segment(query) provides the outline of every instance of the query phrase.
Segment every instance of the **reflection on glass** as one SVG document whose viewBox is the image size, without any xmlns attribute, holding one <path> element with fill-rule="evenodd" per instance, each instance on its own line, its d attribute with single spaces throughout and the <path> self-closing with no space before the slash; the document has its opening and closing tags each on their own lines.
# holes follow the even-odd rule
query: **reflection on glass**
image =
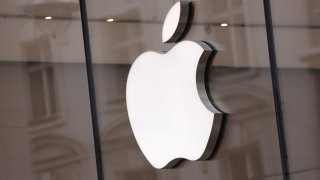
<svg viewBox="0 0 320 180">
<path fill-rule="evenodd" d="M 274 30 L 276 39 L 275 43 L 277 54 L 277 59 L 281 94 L 285 128 L 286 142 L 288 154 L 289 168 L 290 175 L 292 179 L 301 179 L 316 180 L 320 178 L 320 138 L 320 116 L 319 112 L 320 102 L 319 98 L 320 86 L 320 55 L 320 3 L 318 0 L 296 1 L 284 0 L 286 1 L 271 1 L 273 12 Z M 283 14 L 283 8 L 287 10 Z"/>
<path fill-rule="evenodd" d="M 78 180 L 97 179 L 89 103 L 83 47 L 79 7 L 78 0 L 44 0 L 30 1 L 18 0 L 16 1 L 1 1 L 0 6 L 0 119 L 0 180 Z"/>
<path fill-rule="evenodd" d="M 219 151 L 213 159 L 208 161 L 194 162 L 183 161 L 175 170 L 156 170 L 147 162 L 139 148 L 133 134 L 129 123 L 126 106 L 125 92 L 127 76 L 132 63 L 140 54 L 146 51 L 168 51 L 174 44 L 161 44 L 161 37 L 162 23 L 167 12 L 174 2 L 170 0 L 136 1 L 117 0 L 99 1 L 92 0 L 87 2 L 94 69 L 102 150 L 105 179 L 172 179 L 176 180 L 201 179 L 221 179 L 225 180 L 234 179 L 281 179 L 281 164 L 278 143 L 270 72 L 262 1 L 206 0 L 196 2 L 194 24 L 185 40 L 204 40 L 214 43 L 220 50 L 214 63 L 210 84 L 216 104 L 222 109 L 230 114 L 223 140 Z M 106 22 L 107 18 L 115 18 L 114 22 Z M 221 26 L 222 23 L 228 23 L 228 26 Z"/>
</svg>

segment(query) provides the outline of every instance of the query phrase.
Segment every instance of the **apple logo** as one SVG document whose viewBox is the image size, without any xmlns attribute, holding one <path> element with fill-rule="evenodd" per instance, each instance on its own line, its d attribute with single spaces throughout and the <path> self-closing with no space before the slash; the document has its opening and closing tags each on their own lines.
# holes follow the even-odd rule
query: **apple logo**
<svg viewBox="0 0 320 180">
<path fill-rule="evenodd" d="M 206 42 L 202 41 L 197 42 L 191 41 L 181 41 L 174 46 L 171 50 L 165 53 L 161 52 L 146 52 L 140 55 L 132 65 L 127 79 L 126 90 L 126 95 L 127 107 L 130 123 L 135 137 L 140 148 L 147 159 L 155 168 L 169 168 L 173 167 L 182 159 L 193 160 L 206 160 L 216 151 L 220 140 L 225 121 L 226 115 L 217 109 L 214 105 L 209 88 L 208 82 L 210 66 L 217 51 L 213 46 Z M 191 22 L 193 10 L 193 2 L 180 1 L 174 4 L 168 13 L 164 22 L 162 34 L 162 38 L 163 42 L 177 42 L 185 35 Z"/>
</svg>

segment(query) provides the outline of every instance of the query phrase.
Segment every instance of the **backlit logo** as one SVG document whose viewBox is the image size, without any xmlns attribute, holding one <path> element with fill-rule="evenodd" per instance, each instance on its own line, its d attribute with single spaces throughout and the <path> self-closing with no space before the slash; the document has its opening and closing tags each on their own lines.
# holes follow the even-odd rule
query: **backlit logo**
<svg viewBox="0 0 320 180">
<path fill-rule="evenodd" d="M 174 166 L 182 159 L 193 160 L 205 160 L 209 158 L 216 149 L 222 130 L 225 115 L 214 108 L 208 85 L 209 70 L 214 57 L 217 51 L 212 45 L 207 42 L 203 41 L 196 42 L 192 41 L 181 41 L 174 46 L 169 52 L 146 52 L 140 55 L 135 61 L 131 67 L 127 80 L 126 93 L 127 107 L 131 126 L 135 137 L 141 150 L 149 162 L 156 168 L 169 168 Z M 164 22 L 162 33 L 162 39 L 164 43 L 179 41 L 185 34 L 192 20 L 193 6 L 192 2 L 181 1 L 174 4 L 168 13 Z"/>
</svg>

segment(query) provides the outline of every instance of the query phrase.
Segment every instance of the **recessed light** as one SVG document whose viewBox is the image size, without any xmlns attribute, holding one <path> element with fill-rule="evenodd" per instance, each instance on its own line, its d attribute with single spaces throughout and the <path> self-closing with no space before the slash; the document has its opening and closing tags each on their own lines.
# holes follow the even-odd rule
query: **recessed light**
<svg viewBox="0 0 320 180">
<path fill-rule="evenodd" d="M 115 20 L 111 18 L 110 18 L 106 20 L 108 21 L 106 22 L 113 22 Z"/>
<path fill-rule="evenodd" d="M 229 25 L 226 23 L 221 23 L 222 28 L 223 27 L 227 27 Z"/>
<path fill-rule="evenodd" d="M 53 18 L 50 16 L 46 16 L 45 19 L 47 20 L 51 20 Z"/>
</svg>

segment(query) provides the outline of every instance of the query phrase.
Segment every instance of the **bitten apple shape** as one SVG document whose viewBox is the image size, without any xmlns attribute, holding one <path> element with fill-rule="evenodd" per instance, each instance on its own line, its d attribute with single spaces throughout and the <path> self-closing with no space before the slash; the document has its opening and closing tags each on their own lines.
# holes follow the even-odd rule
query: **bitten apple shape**
<svg viewBox="0 0 320 180">
<path fill-rule="evenodd" d="M 183 41 L 178 43 L 167 53 L 150 52 L 146 52 L 139 56 L 132 65 L 128 76 L 126 88 L 126 95 L 127 107 L 130 123 L 135 137 L 141 150 L 149 162 L 156 168 L 170 168 L 176 165 L 181 159 L 196 160 L 206 160 L 217 151 L 223 130 L 226 115 L 215 108 L 208 83 L 212 61 L 217 51 L 213 45 L 203 41 L 198 42 L 190 41 Z M 170 9 L 165 19 L 162 31 L 162 41 L 166 43 L 179 42 L 187 33 L 192 21 L 193 9 L 193 3 L 188 1 L 178 1 Z"/>
<path fill-rule="evenodd" d="M 214 119 L 214 113 L 207 108 L 202 101 L 199 95 L 197 81 L 197 73 L 199 77 L 199 64 L 201 60 L 207 61 L 212 50 L 205 42 L 182 41 L 174 46 L 168 53 L 149 52 L 145 52 L 136 59 L 131 68 L 128 76 L 126 93 L 129 118 L 135 137 L 143 153 L 151 164 L 157 168 L 171 167 L 180 159 L 196 160 L 208 158 L 207 150 L 212 151 L 214 144 L 210 145 L 209 138 L 216 135 L 212 135 Z"/>
</svg>

